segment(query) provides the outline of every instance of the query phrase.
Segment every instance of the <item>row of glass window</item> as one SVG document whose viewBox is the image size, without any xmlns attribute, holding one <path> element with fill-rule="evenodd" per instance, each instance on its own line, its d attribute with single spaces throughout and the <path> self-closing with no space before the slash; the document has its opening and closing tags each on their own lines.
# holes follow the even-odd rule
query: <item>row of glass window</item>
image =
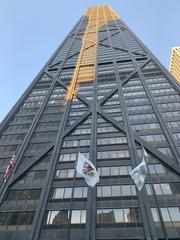
<svg viewBox="0 0 180 240">
<path fill-rule="evenodd" d="M 157 104 L 160 106 L 162 110 L 164 109 L 168 109 L 168 112 L 170 108 L 172 112 L 173 111 L 180 108 L 180 104 L 177 102 L 173 102 L 175 103 L 163 103 Z"/>
<path fill-rule="evenodd" d="M 170 121 L 172 122 L 167 122 L 168 126 L 172 128 L 180 128 L 180 121 Z"/>
<path fill-rule="evenodd" d="M 42 170 L 44 171 L 31 171 L 29 172 L 24 176 L 18 180 L 15 184 L 16 186 L 16 184 L 18 185 L 29 184 L 27 185 L 31 184 L 42 183 L 44 180 L 46 176 L 46 171 Z"/>
<path fill-rule="evenodd" d="M 20 124 L 18 125 L 12 125 L 7 128 L 6 132 L 14 132 L 22 130 L 27 130 L 30 126 L 30 124 Z"/>
<path fill-rule="evenodd" d="M 180 112 L 178 111 L 167 111 L 169 112 L 164 112 L 162 113 L 164 117 L 171 118 L 173 118 L 180 117 Z"/>
<path fill-rule="evenodd" d="M 143 120 L 148 119 L 156 119 L 156 115 L 153 113 L 143 113 L 143 114 L 129 115 L 129 119 L 132 120 L 140 120 L 145 119 Z"/>
<path fill-rule="evenodd" d="M 70 211 L 68 210 L 64 210 L 58 211 L 58 210 L 56 211 L 47 211 L 44 220 L 44 227 L 45 229 L 54 228 L 62 228 L 67 227 L 68 224 L 71 224 L 71 227 L 85 227 L 86 219 L 86 210 L 72 210 L 71 215 L 71 219 L 69 219 L 70 217 Z"/>
<path fill-rule="evenodd" d="M 41 151 L 46 148 L 47 144 L 46 142 L 44 143 L 30 143 L 27 148 L 26 152 L 31 153 L 36 153 Z"/>
<path fill-rule="evenodd" d="M 124 209 L 101 209 L 97 210 L 97 227 L 103 228 L 104 227 L 138 227 L 142 226 L 142 220 L 140 210 L 139 208 L 126 208 Z M 62 228 L 66 227 L 69 223 L 77 227 L 84 227 L 79 225 L 85 225 L 86 221 L 86 210 L 72 210 L 71 220 L 70 215 L 68 210 L 63 210 L 61 211 L 48 211 L 46 214 L 44 222 L 44 228 L 48 229 L 49 228 Z"/>
<path fill-rule="evenodd" d="M 127 150 L 116 150 L 112 151 L 103 151 L 97 152 L 97 159 L 118 159 L 127 158 L 131 157 L 129 155 L 129 151 Z"/>
<path fill-rule="evenodd" d="M 30 108 L 26 109 L 20 109 L 17 114 L 16 116 L 22 116 L 35 115 L 38 110 L 38 108 Z"/>
<path fill-rule="evenodd" d="M 5 201 L 13 201 L 18 202 L 16 201 L 21 201 L 21 204 L 23 200 L 25 202 L 29 201 L 34 202 L 38 200 L 40 196 L 41 190 L 39 189 L 31 189 L 29 190 L 10 190 L 8 193 L 7 198 L 6 196 Z"/>
<path fill-rule="evenodd" d="M 0 215 L 0 231 L 11 230 L 29 230 L 33 221 L 34 216 L 34 212 L 1 212 Z"/>
<path fill-rule="evenodd" d="M 0 146 L 0 153 L 14 153 L 16 150 L 18 146 L 19 145 L 10 145 L 8 146 Z"/>
<path fill-rule="evenodd" d="M 126 197 L 135 196 L 137 195 L 135 187 L 135 185 L 113 185 L 109 186 L 98 186 L 97 189 L 97 198 L 122 197 Z M 50 199 L 53 200 L 59 200 L 72 199 L 70 198 L 76 199 L 80 199 L 87 198 L 87 187 L 75 187 L 73 192 L 72 186 L 67 188 L 55 188 L 51 190 Z M 15 202 L 20 201 L 21 204 L 23 202 L 21 201 L 27 202 L 27 201 L 32 203 L 38 200 L 40 196 L 41 190 L 39 189 L 32 189 L 28 190 L 11 190 L 9 191 L 7 196 L 4 201 L 10 202 L 8 201 Z M 172 190 L 169 183 L 162 183 L 160 184 L 153 184 L 155 192 L 158 195 L 171 195 L 174 193 L 173 192 L 176 194 L 179 188 L 179 184 L 174 190 L 172 193 Z M 152 187 L 150 184 L 146 184 L 146 188 L 148 196 L 149 195 L 153 195 L 153 192 Z M 75 173 L 71 174 L 71 178 L 72 176 Z"/>
<path fill-rule="evenodd" d="M 39 122 L 37 125 L 37 129 L 42 129 L 40 128 L 45 129 L 52 129 L 54 126 L 54 128 L 58 128 L 60 125 L 60 121 L 52 122 L 53 121 L 49 122 Z"/>
<path fill-rule="evenodd" d="M 175 102 L 179 101 L 179 95 L 176 94 L 172 95 L 169 94 L 165 96 L 164 95 L 158 96 L 154 96 L 154 98 L 158 101 L 156 102 L 161 103 L 162 102 L 163 103 L 173 101 L 177 101 Z"/>
<path fill-rule="evenodd" d="M 63 105 L 64 103 L 64 99 L 52 99 L 54 100 L 49 100 L 47 104 L 48 106 L 53 105 Z"/>
<path fill-rule="evenodd" d="M 59 162 L 74 161 L 78 160 L 77 159 L 77 153 L 73 153 L 67 154 L 69 153 L 63 153 L 65 154 L 61 154 L 59 160 Z M 83 153 L 84 156 L 89 159 L 89 153 Z"/>
<path fill-rule="evenodd" d="M 63 144 L 63 147 L 66 148 L 72 147 L 83 146 L 89 146 L 90 144 L 90 140 L 88 139 L 83 139 L 79 140 L 72 140 L 74 141 L 69 140 L 65 140 Z"/>
<path fill-rule="evenodd" d="M 142 138 L 148 142 L 154 142 L 152 143 L 162 142 L 166 142 L 166 139 L 164 135 L 162 134 L 155 134 L 153 135 L 149 135 L 143 136 L 141 135 Z"/>
<path fill-rule="evenodd" d="M 126 208 L 124 209 L 101 209 L 97 210 L 97 227 L 103 228 L 108 227 L 114 228 L 115 227 L 141 227 L 142 225 L 142 220 L 141 213 L 139 208 Z"/>
<path fill-rule="evenodd" d="M 160 208 L 160 209 L 162 216 L 164 222 L 166 227 L 180 227 L 180 207 L 169 207 L 165 208 Z M 151 208 L 152 216 L 153 214 L 153 219 L 154 221 L 156 226 L 159 226 L 159 224 L 156 224 L 160 222 L 160 220 L 157 208 Z"/>
<path fill-rule="evenodd" d="M 176 132 L 178 133 L 174 133 L 173 135 L 175 138 L 175 139 L 179 141 L 180 139 L 180 132 Z"/>
<path fill-rule="evenodd" d="M 56 137 L 57 133 L 57 131 L 52 132 L 54 131 L 49 132 L 45 131 L 47 132 L 35 132 L 32 137 L 31 140 L 32 141 L 38 139 L 38 140 L 53 139 Z"/>
<path fill-rule="evenodd" d="M 11 134 L 7 135 L 2 135 L 0 138 L 0 143 L 3 143 L 8 142 L 8 143 L 12 142 L 16 142 L 21 143 L 23 139 L 25 134 Z"/>
<path fill-rule="evenodd" d="M 148 123 L 150 124 L 146 123 L 148 124 L 142 123 L 144 124 L 132 124 L 132 128 L 139 131 L 140 130 L 149 130 L 156 129 L 160 129 L 160 127 L 159 123 Z"/>
<path fill-rule="evenodd" d="M 139 111 L 152 110 L 152 106 L 150 105 L 145 105 L 141 106 L 127 106 L 128 113 L 130 111 L 136 111 L 134 112 Z"/>
<path fill-rule="evenodd" d="M 114 144 L 112 145 L 117 144 L 126 144 L 127 142 L 127 138 L 124 136 L 120 137 L 106 138 L 98 138 L 97 140 L 97 144 L 100 145 L 109 145 Z"/>
<path fill-rule="evenodd" d="M 30 95 L 30 97 L 33 96 L 38 97 L 36 96 L 46 95 L 48 91 L 49 90 L 42 89 L 44 90 L 39 89 L 41 90 L 38 89 L 37 90 L 33 90 Z"/>
<path fill-rule="evenodd" d="M 51 191 L 50 199 L 53 200 L 62 200 L 74 198 L 72 199 L 78 199 L 87 198 L 87 192 L 88 188 L 86 187 L 74 187 L 74 192 L 73 189 L 70 187 L 66 188 L 56 188 Z"/>
<path fill-rule="evenodd" d="M 131 92 L 125 92 L 124 95 L 125 97 L 129 97 L 140 96 L 141 97 L 146 95 L 146 92 L 144 91 L 135 91 Z"/>
<path fill-rule="evenodd" d="M 12 122 L 12 123 L 16 123 L 29 122 L 33 120 L 34 116 L 35 115 L 30 116 L 32 115 L 28 116 L 15 116 Z"/>
<path fill-rule="evenodd" d="M 97 227 L 101 228 L 112 227 L 110 228 L 121 227 L 142 227 L 142 220 L 141 213 L 139 208 L 125 208 L 123 209 L 97 209 Z M 70 210 L 62 210 L 58 211 L 47 211 L 44 218 L 44 228 L 47 229 L 52 228 L 56 229 L 61 228 L 66 228 L 68 224 L 71 224 L 71 227 L 85 227 L 86 219 L 86 210 L 72 210 L 71 219 L 70 218 Z M 34 217 L 34 212 L 22 212 L 24 213 L 18 212 L 14 213 L 0 212 L 0 230 L 6 230 L 10 229 L 23 230 L 29 229 Z M 165 226 L 170 227 L 180 227 L 180 207 L 167 207 L 165 208 L 160 208 L 163 219 Z M 158 212 L 156 208 L 151 208 L 151 210 L 155 224 L 160 222 Z"/>
<path fill-rule="evenodd" d="M 21 108 L 34 108 L 38 107 L 42 105 L 42 101 L 35 101 L 33 102 L 25 102 Z"/>
<path fill-rule="evenodd" d="M 98 172 L 100 176 L 101 177 L 105 178 L 114 177 L 127 177 L 131 176 L 129 175 L 132 170 L 132 166 L 112 166 L 108 167 L 98 167 Z M 56 170 L 55 175 L 55 180 L 61 180 L 68 179 L 72 179 L 74 175 L 74 169 L 63 169 L 61 170 Z M 165 175 L 166 173 L 166 172 L 162 164 L 149 164 L 149 169 L 151 174 L 156 174 L 157 176 L 161 174 L 161 175 Z M 76 177 L 81 177 L 82 179 L 82 176 L 77 173 L 76 172 Z"/>
<path fill-rule="evenodd" d="M 113 185 L 109 186 L 98 186 L 97 189 L 97 197 L 101 199 L 102 198 L 118 197 L 126 197 L 135 196 L 137 195 L 135 187 L 135 185 Z"/>
</svg>

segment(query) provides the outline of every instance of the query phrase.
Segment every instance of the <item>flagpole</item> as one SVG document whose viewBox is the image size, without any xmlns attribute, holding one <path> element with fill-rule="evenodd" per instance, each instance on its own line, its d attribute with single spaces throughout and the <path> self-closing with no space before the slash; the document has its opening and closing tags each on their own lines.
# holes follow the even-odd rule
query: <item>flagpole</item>
<svg viewBox="0 0 180 240">
<path fill-rule="evenodd" d="M 160 219 L 162 229 L 164 232 L 164 234 L 163 234 L 165 238 L 165 240 L 168 240 L 168 236 L 167 234 L 166 227 L 165 227 L 162 215 L 158 202 L 158 201 L 155 190 L 153 182 L 151 176 L 149 167 L 148 163 L 147 158 L 148 157 L 144 156 L 144 151 L 146 151 L 142 145 L 141 145 L 143 152 L 144 159 L 147 167 L 147 173 L 149 180 L 152 190 L 153 196 L 154 196 L 155 204 L 157 208 L 159 217 Z M 145 184 L 144 185 L 145 187 Z"/>
<path fill-rule="evenodd" d="M 69 240 L 70 230 L 71 220 L 72 212 L 73 198 L 75 185 L 76 171 L 76 167 L 79 153 L 81 152 L 79 150 L 80 140 L 78 140 L 77 147 L 77 154 L 74 166 L 74 169 L 73 182 L 71 196 L 70 207 L 68 221 L 68 226 L 67 231 L 66 240 Z"/>
</svg>

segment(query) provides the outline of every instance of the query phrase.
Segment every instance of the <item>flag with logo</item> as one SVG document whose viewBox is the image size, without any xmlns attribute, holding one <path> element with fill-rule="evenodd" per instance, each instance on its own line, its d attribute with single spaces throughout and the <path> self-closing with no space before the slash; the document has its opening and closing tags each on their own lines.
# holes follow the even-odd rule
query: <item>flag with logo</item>
<svg viewBox="0 0 180 240">
<path fill-rule="evenodd" d="M 15 157 L 14 154 L 10 160 L 9 164 L 6 170 L 4 177 L 4 182 L 6 182 L 10 174 L 12 168 L 15 162 Z"/>
<path fill-rule="evenodd" d="M 89 186 L 94 187 L 99 181 L 99 175 L 96 169 L 92 163 L 93 162 L 91 162 L 87 159 L 79 152 L 78 157 L 78 159 L 76 167 L 77 172 L 83 176 L 86 182 Z"/>
<path fill-rule="evenodd" d="M 143 147 L 143 159 L 140 164 L 133 169 L 130 173 L 130 175 L 137 187 L 140 192 L 142 188 L 143 188 L 147 174 L 147 167 L 146 163 L 147 159 L 147 153 Z"/>
</svg>

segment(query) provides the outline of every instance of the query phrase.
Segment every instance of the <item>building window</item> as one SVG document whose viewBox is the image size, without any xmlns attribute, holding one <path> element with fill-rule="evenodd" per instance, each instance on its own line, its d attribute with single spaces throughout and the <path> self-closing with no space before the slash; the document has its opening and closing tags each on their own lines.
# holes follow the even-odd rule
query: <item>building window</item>
<svg viewBox="0 0 180 240">
<path fill-rule="evenodd" d="M 121 227 L 141 227 L 142 225 L 142 220 L 140 210 L 139 208 L 129 208 L 125 209 L 103 209 L 97 210 L 97 227 L 101 228 L 105 228 L 112 227 L 110 228 Z"/>
<path fill-rule="evenodd" d="M 56 188 L 52 190 L 51 199 L 52 200 L 65 200 L 69 199 L 69 201 L 72 197 L 72 188 Z M 73 198 L 76 199 L 84 199 L 82 198 L 86 199 L 87 197 L 87 187 L 75 187 L 74 189 Z"/>
<path fill-rule="evenodd" d="M 128 177 L 131 170 L 132 170 L 132 166 L 115 166 L 113 167 L 104 167 L 98 168 L 98 172 L 101 178 L 105 178 L 109 177 L 113 178 L 114 177 Z"/>
<path fill-rule="evenodd" d="M 85 227 L 86 219 L 86 210 L 72 210 L 71 222 L 71 226 L 74 227 Z"/>
<path fill-rule="evenodd" d="M 16 202 L 21 204 L 23 200 L 24 204 L 26 201 L 29 205 L 29 203 L 33 203 L 37 201 L 38 200 L 40 196 L 41 190 L 37 189 L 32 190 L 32 189 L 30 190 L 11 190 L 9 191 L 7 196 L 5 200 L 5 201 L 10 202 Z"/>
<path fill-rule="evenodd" d="M 171 189 L 170 184 L 166 183 L 161 183 L 163 184 L 153 184 L 154 186 L 155 193 L 158 195 L 164 195 L 162 194 L 166 195 L 170 195 L 172 194 L 172 190 Z M 146 184 L 146 190 L 148 195 L 153 195 L 152 186 L 150 184 Z"/>
<path fill-rule="evenodd" d="M 116 159 L 129 158 L 129 151 L 127 150 L 122 150 L 120 151 L 117 150 L 113 151 L 106 151 L 98 152 L 97 154 L 97 158 L 100 159 Z"/>
<path fill-rule="evenodd" d="M 71 220 L 70 217 L 70 211 L 68 210 L 61 210 L 59 211 L 50 211 L 46 212 L 46 214 L 44 224 L 44 228 L 47 229 L 52 229 L 67 228 L 68 223 L 70 223 L 72 228 L 78 228 L 85 227 L 86 219 L 86 210 L 72 210 Z"/>
<path fill-rule="evenodd" d="M 45 228 L 49 229 L 53 229 L 66 228 L 69 221 L 69 211 L 67 210 L 64 210 L 60 211 L 49 211 L 46 213 Z"/>
<path fill-rule="evenodd" d="M 0 231 L 9 230 L 26 230 L 30 229 L 34 216 L 34 212 L 6 212 L 2 213 L 1 211 L 0 216 Z"/>
<path fill-rule="evenodd" d="M 136 197 L 137 193 L 134 185 L 112 185 L 110 186 L 98 186 L 97 189 L 97 197 L 102 200 L 108 198 L 117 199 L 121 199 L 125 198 L 128 199 L 132 199 L 132 197 Z"/>
<path fill-rule="evenodd" d="M 160 209 L 163 219 L 164 222 L 166 227 L 180 227 L 180 207 L 169 207 L 165 208 L 160 208 Z M 156 226 L 159 227 L 159 222 L 160 222 L 159 218 L 159 214 L 158 213 L 157 208 L 151 208 L 151 210 L 153 218 L 154 221 Z"/>
</svg>

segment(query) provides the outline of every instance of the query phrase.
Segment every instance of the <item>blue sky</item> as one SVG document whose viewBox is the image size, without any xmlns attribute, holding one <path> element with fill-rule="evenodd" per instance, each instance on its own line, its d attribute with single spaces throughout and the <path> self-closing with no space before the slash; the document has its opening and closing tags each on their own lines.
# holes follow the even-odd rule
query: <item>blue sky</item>
<svg viewBox="0 0 180 240">
<path fill-rule="evenodd" d="M 169 64 L 171 48 L 175 46 L 180 46 L 180 32 L 179 28 L 180 20 L 180 0 L 102 0 L 33 0 L 29 1 L 19 0 L 0 0 L 0 27 L 1 31 L 0 46 L 1 51 L 0 58 L 0 71 L 1 75 L 0 96 L 0 123 L 7 114 L 41 69 L 64 38 L 72 28 L 87 7 L 99 5 L 111 5 L 114 9 L 123 19 L 126 23 L 145 44 L 158 58 L 168 69 Z"/>
</svg>

